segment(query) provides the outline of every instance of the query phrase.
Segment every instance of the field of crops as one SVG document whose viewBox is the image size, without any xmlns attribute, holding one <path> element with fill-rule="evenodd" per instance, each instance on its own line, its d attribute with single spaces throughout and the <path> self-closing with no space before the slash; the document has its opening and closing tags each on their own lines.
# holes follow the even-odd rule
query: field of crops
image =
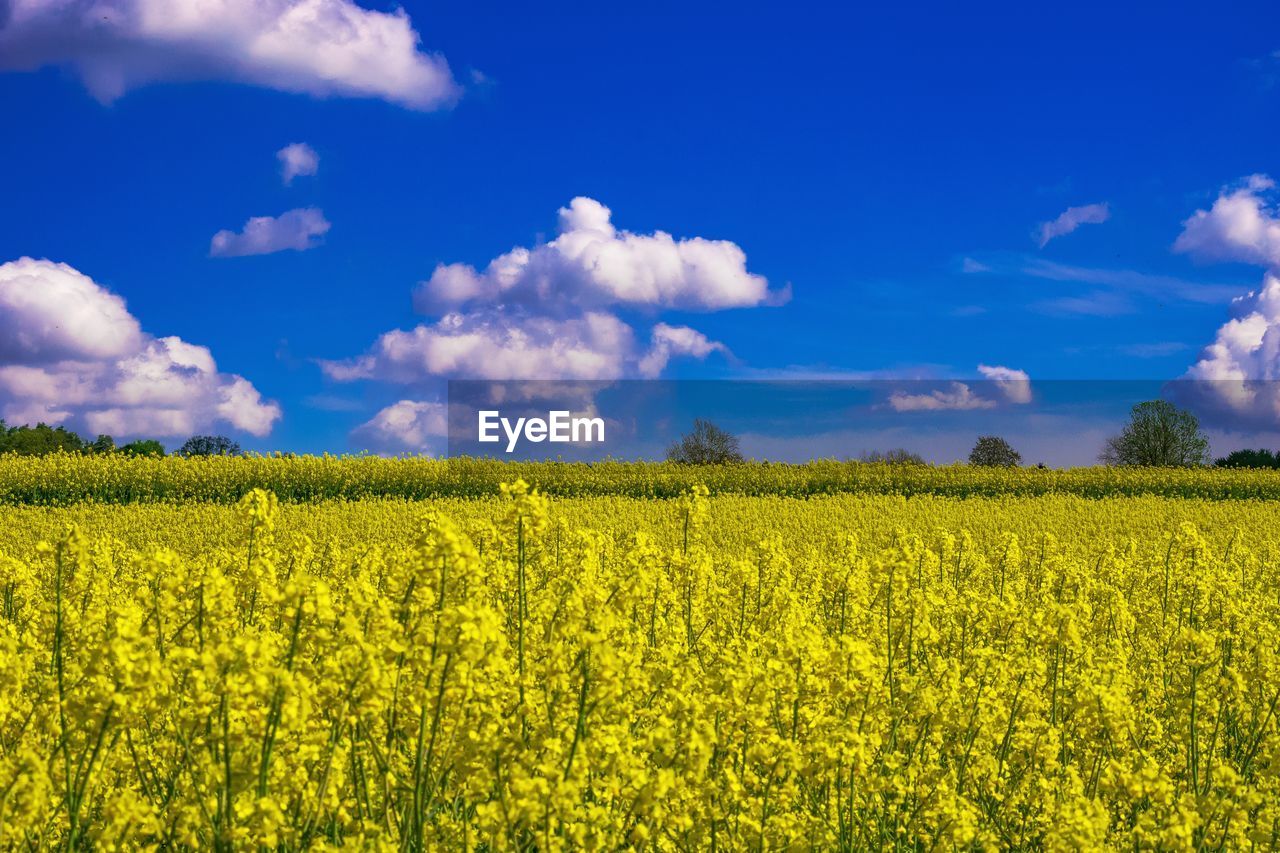
<svg viewBox="0 0 1280 853">
<path fill-rule="evenodd" d="M 0 455 L 0 504 L 64 505 L 88 500 L 111 503 L 152 502 L 234 502 L 256 487 L 270 491 L 281 501 L 360 500 L 375 497 L 410 499 L 493 496 L 502 484 L 523 478 L 549 496 L 613 496 L 675 498 L 696 486 L 705 486 L 714 494 L 775 495 L 878 494 L 972 496 L 1070 494 L 1093 498 L 1132 495 L 1217 499 L 1280 499 L 1280 478 L 1275 471 L 1208 468 L 1161 469 L 1113 467 L 1057 469 L 881 464 L 824 460 L 795 465 L 760 462 L 707 466 L 615 461 L 597 463 L 505 462 L 488 459 L 455 459 L 306 456 L 207 457 L 190 459 L 57 454 L 44 457 Z"/>
<path fill-rule="evenodd" d="M 1236 472 L 1009 472 L 849 465 L 743 466 L 710 472 L 716 495 L 690 482 L 700 471 L 660 466 L 470 465 L 471 485 L 445 463 L 369 460 L 77 461 L 0 459 L 0 674 L 0 847 L 134 848 L 143 846 L 554 849 L 1209 848 L 1276 847 L 1280 824 L 1280 510 L 1256 496 L 1280 493 L 1280 478 Z M 270 475 L 292 503 L 253 489 Z M 425 502 L 386 487 L 439 489 Z M 564 495 L 548 499 L 532 492 L 518 475 Z M 125 484 L 147 502 L 122 505 Z"/>
</svg>

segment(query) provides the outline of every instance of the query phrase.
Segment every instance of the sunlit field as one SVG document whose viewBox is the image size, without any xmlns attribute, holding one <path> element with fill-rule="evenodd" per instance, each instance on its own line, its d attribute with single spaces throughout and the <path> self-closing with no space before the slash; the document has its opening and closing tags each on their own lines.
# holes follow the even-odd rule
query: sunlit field
<svg viewBox="0 0 1280 853">
<path fill-rule="evenodd" d="M 1209 848 L 1273 847 L 1280 828 L 1280 513 L 1273 502 L 1213 495 L 1278 490 L 1275 475 L 1225 472 L 989 472 L 892 466 L 745 466 L 707 471 L 714 495 L 676 466 L 482 466 L 475 493 L 414 501 L 385 487 L 360 499 L 283 501 L 259 485 L 320 491 L 320 471 L 375 466 L 404 489 L 453 480 L 445 462 L 224 460 L 104 463 L 53 458 L 42 463 L 6 459 L 10 505 L 0 508 L 0 719 L 0 847 L 69 847 L 578 849 Z M 39 506 L 15 500 L 16 470 L 41 463 L 65 472 L 21 488 L 67 491 Z M 818 474 L 844 487 L 797 489 Z M 188 483 L 182 496 L 152 494 L 165 483 Z M 79 500 L 90 482 L 104 484 L 96 502 Z M 141 502 L 122 504 L 121 483 L 137 489 Z"/>
</svg>

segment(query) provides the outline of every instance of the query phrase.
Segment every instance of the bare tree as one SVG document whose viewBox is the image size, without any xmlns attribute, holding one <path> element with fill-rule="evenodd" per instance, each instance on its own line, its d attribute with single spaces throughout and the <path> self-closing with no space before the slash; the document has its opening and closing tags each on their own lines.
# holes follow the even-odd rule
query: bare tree
<svg viewBox="0 0 1280 853">
<path fill-rule="evenodd" d="M 666 457 L 668 461 L 684 464 L 722 464 L 744 461 L 737 437 L 724 430 L 707 420 L 695 419 L 692 431 L 670 446 Z"/>
<path fill-rule="evenodd" d="M 919 454 L 903 448 L 896 448 L 886 451 L 865 451 L 859 455 L 859 461 L 864 463 L 895 464 L 909 464 L 922 465 L 927 464 L 926 460 Z"/>
</svg>

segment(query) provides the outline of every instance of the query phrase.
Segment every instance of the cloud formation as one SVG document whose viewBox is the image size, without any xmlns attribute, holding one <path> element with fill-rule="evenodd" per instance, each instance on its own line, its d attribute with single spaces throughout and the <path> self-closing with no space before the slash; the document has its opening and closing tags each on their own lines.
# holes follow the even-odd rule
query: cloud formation
<svg viewBox="0 0 1280 853">
<path fill-rule="evenodd" d="M 46 364 L 75 359 L 102 360 L 124 357 L 139 350 L 144 338 L 138 321 L 128 312 L 123 298 L 108 291 L 67 265 L 23 258 L 0 266 L 0 344 L 0 364 Z"/>
<path fill-rule="evenodd" d="M 277 217 L 265 216 L 249 218 L 241 233 L 223 229 L 213 236 L 210 246 L 210 255 L 214 257 L 232 257 L 267 254 L 287 250 L 304 251 L 319 246 L 319 239 L 330 230 L 331 226 L 319 208 L 298 208 L 286 212 Z"/>
<path fill-rule="evenodd" d="M 731 355 L 727 346 L 688 326 L 655 320 L 646 328 L 622 312 L 634 311 L 650 315 L 669 309 L 708 311 L 776 304 L 786 300 L 787 291 L 771 291 L 765 278 L 747 270 L 745 252 L 733 242 L 695 237 L 678 239 L 663 231 L 640 235 L 615 228 L 609 208 L 594 200 L 580 196 L 559 211 L 559 235 L 549 243 L 514 249 L 491 260 L 482 271 L 466 264 L 441 265 L 412 294 L 415 309 L 432 318 L 411 328 L 386 331 L 359 357 L 319 362 L 325 376 L 335 382 L 374 381 L 403 385 L 429 395 L 444 379 L 515 380 L 605 380 L 659 377 L 675 358 L 705 359 L 714 354 Z M 394 413 L 387 409 L 352 434 L 361 443 L 396 435 L 395 425 L 409 423 L 404 405 Z"/>
<path fill-rule="evenodd" d="M 924 393 L 914 394 L 898 391 L 889 396 L 889 405 L 894 411 L 901 412 L 926 411 L 957 411 L 993 408 L 997 405 L 996 401 L 977 395 L 967 383 L 954 381 L 945 389 L 938 389 Z"/>
<path fill-rule="evenodd" d="M 278 404 L 264 400 L 256 388 L 241 376 L 219 372 L 209 349 L 172 337 L 154 337 L 145 333 L 120 297 L 68 265 L 23 257 L 0 266 L 0 413 L 9 423 L 66 423 L 93 433 L 154 437 L 180 437 L 221 424 L 259 436 L 268 434 L 281 414 Z"/>
<path fill-rule="evenodd" d="M 1025 371 L 1002 366 L 979 364 L 978 369 L 984 380 L 976 391 L 970 383 L 952 380 L 946 387 L 916 393 L 900 390 L 893 392 L 888 399 L 888 407 L 897 412 L 952 411 L 962 411 L 995 408 L 1004 404 L 1023 405 L 1032 402 L 1031 379 Z"/>
<path fill-rule="evenodd" d="M 1275 187 L 1274 181 L 1266 175 L 1256 174 L 1248 177 L 1235 188 L 1224 188 L 1209 210 L 1198 210 L 1183 223 L 1183 230 L 1174 243 L 1174 250 L 1209 260 L 1238 261 L 1269 267 L 1280 266 L 1280 214 L 1266 194 Z"/>
<path fill-rule="evenodd" d="M 564 319 L 494 311 L 467 314 L 451 313 L 432 324 L 422 324 L 409 331 L 395 330 L 383 334 L 366 355 L 346 362 L 320 362 L 325 375 L 337 381 L 373 379 L 411 385 L 431 377 L 489 380 L 520 379 L 611 379 L 620 377 L 637 356 L 633 328 L 609 313 L 591 312 Z"/>
<path fill-rule="evenodd" d="M 32 70 L 48 65 L 71 66 L 95 99 L 108 104 L 132 89 L 156 82 L 203 80 L 236 82 L 318 97 L 374 97 L 417 110 L 433 110 L 453 103 L 460 91 L 443 56 L 421 51 L 420 38 L 403 9 L 380 13 L 347 0 L 60 0 L 7 0 L 0 26 L 0 69 Z"/>
<path fill-rule="evenodd" d="M 336 381 L 377 380 L 410 385 L 434 378 L 462 378 L 482 380 L 528 380 L 551 379 L 607 380 L 629 376 L 656 377 L 674 355 L 704 358 L 713 352 L 728 352 L 725 346 L 688 327 L 656 324 L 648 348 L 639 346 L 634 328 L 616 316 L 605 312 L 587 312 L 575 317 L 560 318 L 501 311 L 486 311 L 467 314 L 451 313 L 432 324 L 422 324 L 409 331 L 394 330 L 381 335 L 369 352 L 355 359 L 319 362 L 325 376 Z"/>
<path fill-rule="evenodd" d="M 296 177 L 317 175 L 319 165 L 319 155 L 311 146 L 305 143 L 292 143 L 279 150 L 276 155 L 281 164 L 282 181 L 286 186 L 291 184 Z"/>
<path fill-rule="evenodd" d="M 493 260 L 482 273 L 465 264 L 442 265 L 414 294 L 414 306 L 423 314 L 439 314 L 438 320 L 382 334 L 367 353 L 354 359 L 320 362 L 325 375 L 336 381 L 378 380 L 412 385 L 433 378 L 597 380 L 659 375 L 673 356 L 704 358 L 715 352 L 728 353 L 726 346 L 689 327 L 658 322 L 648 332 L 648 345 L 642 345 L 643 334 L 609 308 L 631 307 L 716 309 L 766 304 L 774 297 L 763 277 L 745 270 L 745 253 L 733 243 L 695 238 L 677 240 L 660 231 L 644 236 L 614 229 L 608 207 L 581 196 L 560 211 L 560 236 L 553 242 L 530 249 L 518 248 Z"/>
<path fill-rule="evenodd" d="M 992 383 L 1003 395 L 1007 401 L 1016 404 L 1025 404 L 1030 403 L 1032 399 L 1030 377 L 1025 371 L 1001 366 L 990 366 L 983 364 L 978 364 L 978 371 L 984 378 Z"/>
<path fill-rule="evenodd" d="M 637 370 L 642 377 L 649 378 L 660 376 L 673 356 L 688 356 L 702 360 L 715 351 L 728 355 L 729 351 L 723 343 L 711 340 L 703 334 L 687 326 L 674 326 L 659 322 L 652 330 L 649 351 L 637 362 Z"/>
<path fill-rule="evenodd" d="M 371 419 L 354 430 L 351 437 L 365 449 L 377 452 L 396 452 L 406 450 L 418 452 L 440 452 L 442 438 L 447 435 L 447 406 L 442 402 L 401 400 L 381 410 Z"/>
<path fill-rule="evenodd" d="M 730 241 L 696 237 L 678 240 L 662 230 L 643 235 L 619 230 L 612 224 L 610 209 L 594 199 L 579 196 L 559 212 L 559 233 L 555 240 L 532 248 L 518 247 L 491 260 L 482 272 L 465 263 L 441 264 L 413 295 L 416 309 L 427 314 L 475 305 L 497 303 L 568 307 L 646 306 L 694 310 L 716 310 L 776 303 L 787 299 L 787 291 L 771 292 L 764 277 L 747 272 L 745 251 Z"/>
<path fill-rule="evenodd" d="M 1212 343 L 1202 350 L 1198 359 L 1171 388 L 1171 396 L 1195 409 L 1207 423 L 1228 428 L 1280 428 L 1280 280 L 1275 272 L 1267 272 L 1261 288 L 1239 298 L 1232 307 L 1231 318 L 1219 328 Z"/>
<path fill-rule="evenodd" d="M 1107 202 L 1074 207 L 1069 207 L 1054 220 L 1042 223 L 1039 227 L 1038 236 L 1039 247 L 1043 248 L 1053 239 L 1072 233 L 1084 224 L 1099 224 L 1107 221 L 1111 215 Z"/>
<path fill-rule="evenodd" d="M 1194 408 L 1207 423 L 1228 428 L 1280 428 L 1280 215 L 1269 195 L 1276 185 L 1267 175 L 1255 174 L 1233 186 L 1223 188 L 1210 210 L 1198 210 L 1183 223 L 1183 230 L 1174 244 L 1174 250 L 1207 259 L 1252 263 L 1269 268 L 1260 287 L 1232 301 L 1229 318 L 1180 381 L 1171 386 L 1171 395 Z"/>
</svg>

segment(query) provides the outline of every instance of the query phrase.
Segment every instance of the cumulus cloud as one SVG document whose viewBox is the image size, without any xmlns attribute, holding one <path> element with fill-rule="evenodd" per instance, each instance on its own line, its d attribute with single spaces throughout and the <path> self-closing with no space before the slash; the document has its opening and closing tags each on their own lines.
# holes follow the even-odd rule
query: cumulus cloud
<svg viewBox="0 0 1280 853">
<path fill-rule="evenodd" d="M 409 384 L 431 378 L 608 380 L 630 376 L 657 377 L 673 357 L 703 358 L 729 349 L 690 327 L 658 322 L 648 331 L 648 340 L 613 310 L 631 307 L 711 310 L 766 304 L 779 297 L 761 276 L 746 271 L 744 252 L 733 242 L 696 238 L 677 240 L 662 231 L 642 236 L 614 228 L 608 207 L 580 196 L 560 211 L 560 234 L 554 241 L 528 249 L 519 247 L 491 261 L 483 272 L 464 264 L 441 265 L 414 293 L 414 305 L 420 312 L 439 316 L 438 320 L 383 334 L 365 355 L 352 359 L 320 362 L 325 375 L 336 381 L 377 380 Z"/>
<path fill-rule="evenodd" d="M 947 411 L 960 411 L 984 409 L 992 409 L 1005 404 L 1022 405 L 1032 402 L 1031 381 L 1026 371 L 1005 367 L 980 364 L 977 368 L 983 379 L 976 390 L 969 382 L 952 381 L 945 387 L 916 392 L 898 389 L 888 397 L 888 407 L 897 412 Z"/>
<path fill-rule="evenodd" d="M 218 231 L 211 240 L 210 255 L 214 257 L 231 257 L 266 254 L 287 250 L 303 251 L 319 246 L 319 238 L 329 231 L 330 227 L 321 210 L 314 208 L 298 208 L 286 212 L 277 217 L 265 216 L 250 218 L 240 233 L 227 230 Z"/>
<path fill-rule="evenodd" d="M 946 389 L 936 389 L 928 392 L 915 394 L 899 391 L 890 395 L 888 403 L 893 410 L 899 412 L 930 411 L 955 411 L 993 408 L 997 405 L 996 401 L 976 394 L 968 384 L 956 381 L 950 383 Z"/>
<path fill-rule="evenodd" d="M 673 356 L 682 355 L 702 359 L 714 352 L 728 353 L 727 347 L 721 342 L 711 340 L 701 332 L 686 326 L 673 326 L 663 323 L 658 323 L 651 332 L 651 344 L 648 352 L 639 360 L 637 367 L 641 376 L 651 378 L 659 376 L 666 367 Z"/>
<path fill-rule="evenodd" d="M 1268 268 L 1260 287 L 1232 301 L 1229 318 L 1180 380 L 1170 385 L 1169 395 L 1193 408 L 1207 423 L 1228 428 L 1280 429 L 1280 214 L 1270 196 L 1275 184 L 1267 175 L 1256 174 L 1222 190 L 1210 209 L 1197 211 L 1183 223 L 1183 230 L 1174 244 L 1174 250 L 1207 259 L 1254 263 Z"/>
<path fill-rule="evenodd" d="M 482 272 L 467 264 L 441 264 L 414 294 L 415 306 L 422 313 L 434 313 L 479 304 L 538 304 L 542 311 L 554 306 L 599 308 L 613 305 L 708 310 L 755 306 L 785 301 L 786 291 L 770 291 L 765 277 L 747 272 L 745 252 L 733 242 L 697 237 L 678 239 L 667 233 L 637 234 L 615 228 L 609 208 L 591 198 L 579 197 L 559 211 L 559 233 L 554 241 L 531 248 L 518 247 L 491 260 Z"/>
<path fill-rule="evenodd" d="M 1038 234 L 1039 247 L 1043 248 L 1053 239 L 1070 234 L 1085 224 L 1098 224 L 1106 222 L 1110 216 L 1109 206 L 1106 202 L 1081 206 L 1069 207 L 1055 219 L 1040 224 Z"/>
<path fill-rule="evenodd" d="M 362 443 L 366 449 L 382 452 L 408 450 L 421 452 L 432 451 L 438 452 L 442 441 L 447 435 L 447 407 L 442 402 L 402 400 L 381 410 L 371 419 L 354 430 L 352 434 L 353 440 Z"/>
<path fill-rule="evenodd" d="M 267 435 L 281 415 L 278 404 L 264 400 L 256 388 L 241 376 L 219 372 L 209 349 L 172 337 L 154 337 L 144 333 L 119 296 L 66 264 L 24 258 L 0 265 L 0 383 L 0 414 L 11 423 L 66 422 L 93 432 L 177 438 L 221 423 L 258 436 Z"/>
<path fill-rule="evenodd" d="M 1198 210 L 1183 223 L 1183 230 L 1174 243 L 1174 250 L 1210 260 L 1240 261 L 1270 267 L 1280 266 L 1280 215 L 1268 195 L 1275 185 L 1270 177 L 1256 173 L 1234 188 L 1224 188 L 1209 210 Z"/>
<path fill-rule="evenodd" d="M 1202 350 L 1198 360 L 1186 372 L 1181 380 L 1171 384 L 1171 396 L 1192 407 L 1209 423 L 1225 427 L 1274 429 L 1280 426 L 1280 279 L 1273 271 L 1265 275 L 1262 287 L 1238 299 L 1232 307 L 1231 318 L 1220 327 L 1213 342 Z"/>
<path fill-rule="evenodd" d="M 460 91 L 443 56 L 422 51 L 419 36 L 405 11 L 382 12 L 363 8 L 350 0 L 104 0 L 8 0 L 0 10 L 0 68 L 29 71 L 52 64 L 73 68 L 92 95 L 107 104 L 130 90 L 156 82 L 200 80 L 230 81 L 319 97 L 373 97 L 422 111 L 440 108 L 454 102 Z"/>
<path fill-rule="evenodd" d="M 68 265 L 24 258 L 0 266 L 0 317 L 4 334 L 0 335 L 0 363 L 41 364 L 73 359 L 101 360 L 122 357 L 139 350 L 143 336 L 139 323 L 128 311 L 122 298 L 106 290 Z"/>
<path fill-rule="evenodd" d="M 1032 398 L 1031 391 L 1030 376 L 1024 371 L 1001 366 L 990 366 L 981 363 L 978 367 L 979 373 L 987 380 L 1011 403 L 1020 404 L 1030 403 Z"/>
<path fill-rule="evenodd" d="M 627 378 L 656 378 L 677 358 L 705 359 L 717 353 L 730 357 L 729 347 L 693 328 L 653 319 L 641 326 L 631 314 L 653 315 L 668 309 L 710 311 L 785 302 L 787 290 L 771 290 L 765 277 L 747 271 L 745 252 L 733 242 L 695 237 L 678 239 L 662 231 L 639 235 L 616 228 L 608 207 L 581 196 L 559 211 L 559 235 L 549 243 L 514 249 L 493 259 L 481 270 L 466 264 L 441 265 L 413 294 L 414 308 L 432 318 L 412 328 L 387 331 L 361 356 L 318 362 L 325 376 L 335 382 L 375 381 L 402 385 L 428 394 L 446 379 L 606 382 Z M 371 421 L 352 435 L 354 440 L 368 442 L 375 432 Z M 594 393 L 583 393 L 582 406 L 591 406 Z M 395 433 L 389 428 L 376 431 L 383 438 Z M 405 421 L 405 409 L 399 410 L 396 422 Z"/>
<path fill-rule="evenodd" d="M 296 177 L 307 176 L 313 176 L 318 173 L 319 161 L 319 155 L 311 146 L 305 143 L 292 143 L 279 150 L 276 155 L 281 164 L 282 182 L 289 186 Z"/>
<path fill-rule="evenodd" d="M 634 352 L 634 333 L 630 327 L 612 314 L 594 312 L 567 319 L 532 316 L 517 317 L 501 311 L 469 314 L 451 313 L 432 324 L 422 324 L 409 331 L 394 330 L 382 335 L 366 355 L 348 362 L 321 362 L 322 369 L 333 380 L 377 379 L 409 384 L 429 377 L 487 379 L 607 379 L 619 377 L 629 353 Z"/>
<path fill-rule="evenodd" d="M 394 330 L 381 336 L 366 355 L 346 361 L 321 361 L 321 368 L 330 379 L 342 382 L 369 379 L 411 384 L 433 377 L 495 380 L 577 379 L 582 380 L 610 380 L 629 375 L 656 376 L 673 356 L 686 355 L 701 358 L 727 348 L 692 329 L 659 323 L 653 328 L 651 346 L 642 351 L 631 326 L 608 312 L 587 312 L 579 316 L 563 318 L 502 311 L 485 311 L 467 314 L 452 313 L 431 324 L 422 324 L 409 331 Z"/>
</svg>

